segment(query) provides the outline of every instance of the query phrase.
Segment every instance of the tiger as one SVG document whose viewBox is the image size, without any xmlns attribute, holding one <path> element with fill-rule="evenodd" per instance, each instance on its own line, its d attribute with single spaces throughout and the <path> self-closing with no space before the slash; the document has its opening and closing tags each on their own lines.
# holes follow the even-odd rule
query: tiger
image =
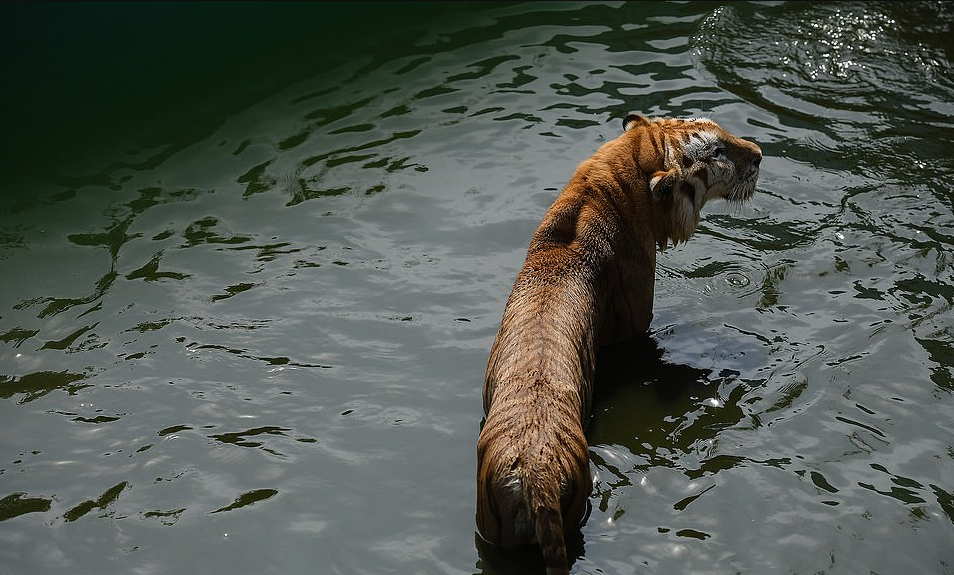
<svg viewBox="0 0 954 575">
<path fill-rule="evenodd" d="M 652 318 L 656 254 L 691 238 L 698 225 L 702 206 L 717 197 L 740 205 L 754 196 L 762 154 L 758 145 L 730 134 L 710 118 L 651 118 L 630 112 L 623 120 L 623 134 L 601 146 L 591 157 L 582 162 L 547 211 L 529 243 L 524 264 L 516 277 L 489 355 L 483 389 L 484 419 L 477 442 L 477 525 L 480 538 L 499 547 L 539 545 L 548 575 L 564 575 L 570 572 L 564 535 L 581 529 L 588 513 L 592 479 L 589 467 L 589 450 L 584 428 L 590 414 L 597 353 L 601 346 L 627 341 L 647 332 Z"/>
</svg>

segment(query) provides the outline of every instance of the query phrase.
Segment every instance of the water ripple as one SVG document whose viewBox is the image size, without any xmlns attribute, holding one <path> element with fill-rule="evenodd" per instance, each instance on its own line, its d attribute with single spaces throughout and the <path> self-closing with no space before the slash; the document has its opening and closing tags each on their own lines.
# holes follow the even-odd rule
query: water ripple
<svg viewBox="0 0 954 575">
<path fill-rule="evenodd" d="M 30 46 L 9 72 L 16 87 L 18 67 L 32 66 L 58 81 L 75 73 L 55 66 L 74 28 L 109 50 L 74 41 L 68 51 L 84 61 L 84 90 L 13 118 L 12 157 L 25 158 L 0 205 L 0 259 L 7 274 L 0 299 L 0 412 L 12 431 L 0 448 L 0 555 L 11 570 L 295 573 L 321 563 L 339 573 L 523 573 L 541 568 L 536 552 L 511 554 L 474 542 L 474 447 L 480 424 L 480 387 L 490 344 L 531 234 L 577 164 L 620 131 L 625 113 L 711 117 L 764 149 L 758 191 L 747 206 L 709 205 L 694 240 L 658 255 L 654 325 L 646 338 L 602 355 L 590 435 L 594 488 L 590 518 L 570 545 L 576 572 L 629 573 L 637 564 L 658 572 L 938 572 L 950 564 L 954 427 L 951 308 L 954 304 L 954 165 L 949 154 L 954 92 L 948 35 L 954 14 L 947 3 L 572 3 L 398 4 L 314 5 L 235 4 L 210 14 L 200 5 L 130 6 L 68 23 L 51 14 L 5 41 Z M 158 68 L 118 39 L 155 22 L 182 32 Z M 126 10 L 184 10 L 179 27 L 162 18 L 130 18 Z M 83 105 L 111 102 L 115 136 Z M 132 84 L 115 70 L 142 70 L 165 91 Z M 86 149 L 75 143 L 100 133 L 107 144 Z M 103 72 L 104 53 L 130 59 Z M 252 516 L 275 528 L 250 530 Z M 37 133 L 23 139 L 24 125 L 35 120 Z"/>
</svg>

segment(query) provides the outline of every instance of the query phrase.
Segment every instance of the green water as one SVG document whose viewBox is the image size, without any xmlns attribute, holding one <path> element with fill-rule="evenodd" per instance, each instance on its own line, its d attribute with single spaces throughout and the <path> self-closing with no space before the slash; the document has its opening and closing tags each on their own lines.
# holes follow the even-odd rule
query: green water
<svg viewBox="0 0 954 575">
<path fill-rule="evenodd" d="M 543 572 L 536 552 L 502 552 L 475 541 L 475 447 L 481 416 L 480 388 L 490 346 L 531 233 L 578 163 L 619 132 L 625 114 L 710 117 L 764 150 L 758 193 L 744 208 L 711 204 L 694 239 L 659 256 L 654 322 L 648 338 L 602 356 L 590 435 L 593 510 L 573 545 L 573 573 L 950 573 L 954 568 L 954 234 L 954 45 L 950 33 L 954 12 L 947 3 L 330 3 L 4 3 L 0 5 L 5 143 L 0 174 L 0 553 L 1 573 L 281 573 L 509 574 Z"/>
</svg>

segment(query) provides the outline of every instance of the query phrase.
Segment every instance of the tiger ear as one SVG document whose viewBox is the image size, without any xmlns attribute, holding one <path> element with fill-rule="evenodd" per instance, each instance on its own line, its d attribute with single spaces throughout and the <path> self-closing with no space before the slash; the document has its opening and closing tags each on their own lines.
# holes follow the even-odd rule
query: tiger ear
<svg viewBox="0 0 954 575">
<path fill-rule="evenodd" d="M 658 171 L 653 173 L 649 180 L 649 188 L 654 200 L 659 200 L 671 195 L 677 181 L 678 175 L 676 169 L 666 171 Z"/>
<path fill-rule="evenodd" d="M 628 131 L 631 128 L 638 125 L 647 125 L 651 123 L 649 119 L 642 115 L 634 113 L 629 113 L 623 121 L 623 127 L 624 131 Z"/>
</svg>

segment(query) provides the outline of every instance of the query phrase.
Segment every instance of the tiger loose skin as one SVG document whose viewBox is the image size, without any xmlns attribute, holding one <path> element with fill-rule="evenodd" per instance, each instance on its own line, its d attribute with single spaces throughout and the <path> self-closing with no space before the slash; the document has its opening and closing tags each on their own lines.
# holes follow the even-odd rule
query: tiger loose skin
<svg viewBox="0 0 954 575">
<path fill-rule="evenodd" d="M 477 526 L 484 540 L 503 547 L 538 544 L 549 575 L 569 573 L 564 533 L 578 529 L 585 516 L 592 484 L 585 427 L 589 415 L 598 346 L 628 340 L 648 330 L 652 316 L 656 251 L 689 239 L 697 226 L 704 203 L 715 198 L 742 203 L 754 194 L 762 154 L 759 146 L 734 136 L 709 119 L 652 119 L 632 113 L 623 121 L 624 134 L 605 144 L 579 167 L 547 212 L 528 246 L 526 259 L 512 289 L 490 354 L 483 390 L 485 420 L 477 444 Z"/>
</svg>

